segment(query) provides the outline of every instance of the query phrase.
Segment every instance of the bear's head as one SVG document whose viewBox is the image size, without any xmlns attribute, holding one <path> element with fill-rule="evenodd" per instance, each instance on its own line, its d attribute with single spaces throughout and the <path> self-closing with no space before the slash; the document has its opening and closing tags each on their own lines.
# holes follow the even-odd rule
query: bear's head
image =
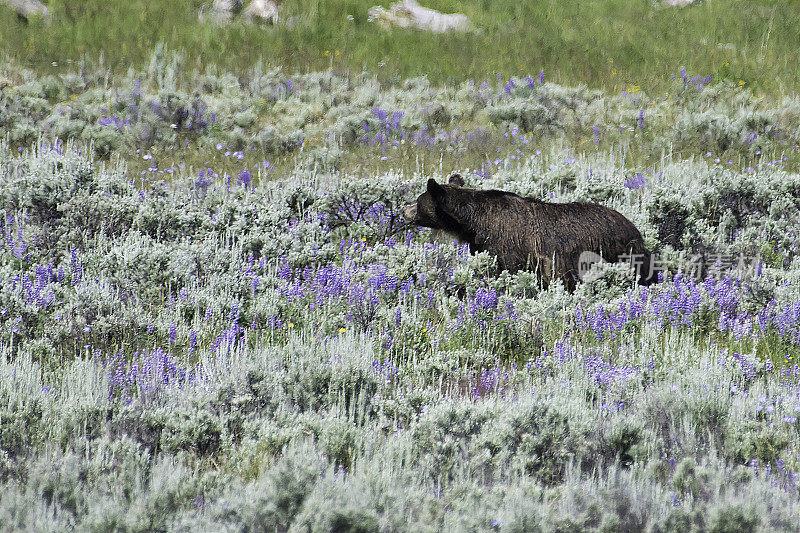
<svg viewBox="0 0 800 533">
<path fill-rule="evenodd" d="M 448 199 L 452 192 L 462 187 L 465 182 L 459 174 L 453 174 L 449 179 L 447 184 L 439 184 L 433 179 L 428 179 L 426 192 L 419 196 L 415 203 L 409 204 L 402 209 L 402 214 L 407 223 L 425 227 L 450 230 L 455 222 L 452 215 Z"/>
</svg>

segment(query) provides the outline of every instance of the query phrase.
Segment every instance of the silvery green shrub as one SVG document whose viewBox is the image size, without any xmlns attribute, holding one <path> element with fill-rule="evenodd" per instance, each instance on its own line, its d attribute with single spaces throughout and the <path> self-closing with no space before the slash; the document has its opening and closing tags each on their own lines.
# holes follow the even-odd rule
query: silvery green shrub
<svg viewBox="0 0 800 533">
<path fill-rule="evenodd" d="M 256 149 L 276 157 L 294 150 L 311 138 L 314 148 L 352 146 L 364 143 L 413 142 L 422 146 L 443 145 L 448 135 L 489 137 L 503 143 L 507 134 L 530 132 L 545 139 L 558 139 L 566 134 L 625 145 L 631 143 L 656 157 L 665 150 L 732 151 L 750 158 L 767 151 L 778 153 L 797 138 L 796 120 L 800 113 L 796 99 L 788 97 L 779 103 L 764 103 L 749 90 L 696 77 L 676 79 L 674 90 L 667 98 L 652 98 L 637 89 L 610 96 L 584 87 L 565 87 L 530 77 L 491 81 L 471 80 L 456 87 L 434 86 L 424 77 L 383 85 L 368 72 L 344 76 L 326 71 L 293 76 L 276 67 L 268 71 L 260 63 L 241 76 L 211 68 L 195 73 L 188 68 L 185 57 L 158 44 L 145 68 L 114 76 L 101 64 L 94 70 L 84 60 L 79 71 L 37 79 L 34 73 L 16 65 L 1 65 L 15 84 L 0 95 L 0 125 L 15 145 L 30 145 L 38 135 L 92 141 L 97 156 L 108 157 L 113 150 L 170 146 L 190 142 L 211 148 L 222 142 L 235 150 Z"/>
<path fill-rule="evenodd" d="M 95 163 L 84 145 L 40 140 L 32 150 L 19 152 L 11 131 L 0 146 L 0 436 L 0 529 L 259 530 L 358 528 L 365 530 L 439 529 L 558 530 L 792 530 L 797 522 L 797 338 L 796 175 L 767 160 L 751 172 L 701 156 L 640 166 L 622 145 L 628 134 L 655 147 L 670 129 L 661 119 L 688 108 L 722 126 L 714 136 L 731 139 L 753 125 L 765 147 L 791 138 L 796 101 L 772 112 L 735 89 L 685 81 L 675 99 L 656 102 L 639 93 L 614 97 L 527 80 L 438 88 L 421 79 L 384 87 L 366 73 L 346 79 L 329 72 L 295 76 L 255 69 L 246 79 L 209 71 L 195 76 L 161 48 L 145 72 L 130 72 L 119 86 L 101 84 L 97 74 L 60 79 L 75 100 L 55 105 L 48 98 L 65 95 L 55 80 L 30 80 L 1 94 L 3 113 L 59 114 L 36 127 L 118 132 L 124 145 L 194 136 L 205 146 L 249 142 L 263 130 L 265 152 L 290 150 L 286 138 L 306 139 L 341 122 L 340 139 L 304 149 L 280 179 L 241 183 L 208 169 L 177 172 L 169 181 L 136 182 L 123 165 Z M 482 107 L 521 109 L 533 101 L 549 110 L 568 132 L 582 131 L 622 143 L 595 153 L 571 153 L 547 139 L 538 154 L 510 123 L 509 137 L 524 156 L 498 159 L 491 172 L 456 169 L 476 188 L 498 188 L 551 201 L 601 201 L 628 216 L 669 263 L 663 284 L 636 288 L 619 265 L 597 266 L 598 279 L 569 294 L 558 282 L 543 290 L 531 272 L 495 273 L 493 258 L 429 230 L 405 227 L 398 211 L 423 191 L 427 178 L 446 179 L 449 172 L 394 170 L 366 176 L 337 171 L 336 158 L 378 126 L 390 144 L 410 141 L 426 127 L 483 120 Z M 740 252 L 761 257 L 761 269 L 713 277 L 713 255 Z M 202 100 L 219 119 L 200 131 L 187 125 Z M 683 270 L 687 254 L 705 259 L 704 277 L 694 278 Z M 270 127 L 251 122 L 256 100 L 275 120 Z M 484 121 L 489 136 L 506 133 Z M 707 138 L 693 130 L 687 144 Z"/>
</svg>

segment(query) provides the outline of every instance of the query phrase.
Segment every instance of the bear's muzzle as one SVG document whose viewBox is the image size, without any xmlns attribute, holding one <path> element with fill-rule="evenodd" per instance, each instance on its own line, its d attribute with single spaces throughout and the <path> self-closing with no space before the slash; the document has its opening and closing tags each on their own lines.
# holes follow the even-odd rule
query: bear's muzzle
<svg viewBox="0 0 800 533">
<path fill-rule="evenodd" d="M 416 203 L 412 204 L 409 204 L 402 208 L 402 215 L 405 220 L 410 223 L 414 222 L 416 220 L 417 212 L 417 207 Z"/>
</svg>

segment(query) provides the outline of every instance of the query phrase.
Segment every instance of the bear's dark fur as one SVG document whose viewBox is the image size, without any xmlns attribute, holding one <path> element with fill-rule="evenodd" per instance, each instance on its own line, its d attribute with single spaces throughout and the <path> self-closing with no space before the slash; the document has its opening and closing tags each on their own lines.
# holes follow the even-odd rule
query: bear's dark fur
<svg viewBox="0 0 800 533">
<path fill-rule="evenodd" d="M 446 185 L 429 179 L 426 190 L 414 203 L 403 208 L 403 216 L 408 222 L 421 226 L 444 230 L 469 244 L 472 252 L 486 251 L 495 256 L 499 270 L 517 271 L 523 269 L 536 270 L 541 283 L 546 286 L 551 279 L 560 277 L 571 291 L 579 278 L 579 262 L 595 253 L 610 262 L 629 261 L 638 269 L 638 282 L 645 286 L 655 281 L 650 265 L 651 257 L 645 247 L 641 234 L 631 222 L 617 211 L 598 204 L 582 202 L 550 203 L 498 190 L 478 190 L 465 187 L 462 177 L 455 173 Z"/>
</svg>

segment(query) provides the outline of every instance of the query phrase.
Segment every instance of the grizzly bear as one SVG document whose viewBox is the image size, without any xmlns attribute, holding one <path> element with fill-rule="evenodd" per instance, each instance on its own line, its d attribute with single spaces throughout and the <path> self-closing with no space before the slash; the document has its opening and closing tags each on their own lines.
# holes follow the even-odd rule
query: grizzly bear
<svg viewBox="0 0 800 533">
<path fill-rule="evenodd" d="M 577 282 L 588 269 L 587 260 L 624 261 L 636 268 L 639 285 L 648 285 L 655 281 L 650 255 L 637 228 L 619 212 L 598 204 L 584 202 L 550 203 L 504 191 L 466 188 L 460 175 L 454 174 L 445 185 L 429 179 L 426 190 L 415 202 L 404 207 L 402 213 L 407 222 L 420 226 L 443 230 L 469 245 L 472 252 L 486 251 L 496 256 L 498 269 L 513 272 L 524 269 L 535 270 L 542 285 L 546 287 L 551 279 L 561 278 L 568 290 L 573 290 Z"/>
</svg>

